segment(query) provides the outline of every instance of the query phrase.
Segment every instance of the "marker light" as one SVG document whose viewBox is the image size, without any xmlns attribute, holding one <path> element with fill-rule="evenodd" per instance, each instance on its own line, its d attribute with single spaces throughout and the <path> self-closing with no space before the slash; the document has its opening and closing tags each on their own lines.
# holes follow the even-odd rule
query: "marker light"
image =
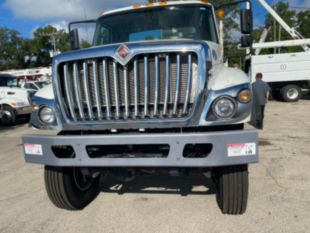
<svg viewBox="0 0 310 233">
<path fill-rule="evenodd" d="M 217 16 L 220 18 L 224 18 L 225 14 L 225 11 L 221 9 L 220 8 L 217 12 Z"/>
<path fill-rule="evenodd" d="M 242 103 L 248 103 L 251 99 L 251 91 L 249 89 L 245 89 L 245 90 L 240 91 L 238 95 L 238 101 Z"/>
<path fill-rule="evenodd" d="M 135 9 L 141 8 L 141 5 L 140 4 L 136 4 L 131 7 Z"/>
</svg>

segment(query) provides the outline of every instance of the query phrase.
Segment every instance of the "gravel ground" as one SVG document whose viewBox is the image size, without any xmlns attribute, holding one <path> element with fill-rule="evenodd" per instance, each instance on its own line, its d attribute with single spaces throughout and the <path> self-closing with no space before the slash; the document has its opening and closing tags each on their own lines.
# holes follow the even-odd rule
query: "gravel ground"
<svg viewBox="0 0 310 233">
<path fill-rule="evenodd" d="M 102 191 L 95 201 L 82 211 L 70 212 L 57 209 L 49 202 L 44 188 L 43 177 L 43 167 L 24 163 L 20 135 L 34 132 L 23 123 L 13 128 L 5 128 L 0 126 L 0 159 L 1 163 L 0 172 L 0 232 L 54 232 L 104 232 L 108 233 L 117 232 L 125 233 L 166 232 L 218 232 L 222 233 L 227 232 L 274 232 L 305 233 L 310 231 L 310 139 L 310 100 L 303 100 L 297 103 L 270 102 L 266 110 L 265 130 L 259 132 L 260 138 L 260 164 L 250 165 L 250 188 L 248 208 L 246 214 L 239 216 L 230 216 L 222 215 L 216 204 L 214 188 L 211 182 L 200 177 L 182 178 L 170 178 L 158 176 L 150 178 L 141 178 L 122 186 L 113 185 L 107 186 L 102 183 Z"/>
</svg>

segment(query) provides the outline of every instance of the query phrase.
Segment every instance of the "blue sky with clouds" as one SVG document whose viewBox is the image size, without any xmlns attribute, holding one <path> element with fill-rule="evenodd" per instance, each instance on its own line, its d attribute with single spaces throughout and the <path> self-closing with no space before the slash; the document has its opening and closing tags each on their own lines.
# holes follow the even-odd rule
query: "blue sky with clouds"
<svg viewBox="0 0 310 233">
<path fill-rule="evenodd" d="M 99 16 L 100 12 L 124 6 L 146 2 L 143 0 L 87 0 L 89 1 L 81 0 L 45 0 L 41 1 L 37 0 L 0 0 L 0 27 L 6 27 L 18 30 L 22 35 L 24 37 L 31 37 L 32 33 L 36 28 L 51 24 L 58 28 L 65 28 L 68 21 L 88 18 L 95 18 Z M 253 0 L 255 27 L 263 24 L 264 17 L 266 13 L 264 9 L 257 3 L 257 0 Z M 291 6 L 304 7 L 310 7 L 310 0 L 285 0 L 289 2 Z M 279 0 L 267 0 L 268 3 L 276 2 Z"/>
</svg>

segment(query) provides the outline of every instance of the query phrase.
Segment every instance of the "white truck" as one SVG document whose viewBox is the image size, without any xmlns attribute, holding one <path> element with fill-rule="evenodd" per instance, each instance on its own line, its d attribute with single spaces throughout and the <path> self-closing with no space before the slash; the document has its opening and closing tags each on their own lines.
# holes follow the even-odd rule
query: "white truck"
<svg viewBox="0 0 310 233">
<path fill-rule="evenodd" d="M 5 125 L 11 125 L 16 123 L 18 117 L 25 116 L 30 116 L 32 111 L 31 102 L 30 98 L 33 93 L 26 90 L 22 89 L 17 86 L 17 79 L 9 75 L 0 74 L 0 109 L 2 113 L 0 121 Z"/>
<path fill-rule="evenodd" d="M 264 76 L 263 78 L 270 86 L 272 90 L 273 97 L 276 99 L 281 99 L 287 102 L 291 102 L 298 101 L 302 96 L 302 90 L 310 90 L 310 52 L 301 52 L 299 53 L 292 53 L 276 54 L 264 55 L 252 56 L 252 70 L 253 80 L 256 73 L 262 72 Z"/>
<path fill-rule="evenodd" d="M 263 79 L 271 86 L 273 97 L 276 99 L 281 99 L 287 102 L 291 102 L 298 101 L 302 96 L 302 90 L 310 90 L 310 39 L 305 39 L 293 28 L 288 25 L 268 4 L 265 0 L 257 0 L 267 11 L 281 26 L 286 32 L 290 34 L 293 39 L 294 40 L 269 42 L 264 42 L 268 34 L 268 27 L 264 30 L 258 43 L 253 44 L 253 49 L 255 49 L 255 54 L 251 56 L 251 69 L 252 81 L 255 81 L 255 75 L 259 72 L 263 73 Z M 294 46 L 301 46 L 305 52 L 271 54 L 267 55 L 260 55 L 261 49 L 272 48 L 291 47 Z"/>
<path fill-rule="evenodd" d="M 48 195 L 53 204 L 60 208 L 70 210 L 81 210 L 94 200 L 99 191 L 101 175 L 110 175 L 127 180 L 139 175 L 149 175 L 164 171 L 172 175 L 183 175 L 198 172 L 214 179 L 218 204 L 224 214 L 243 214 L 246 210 L 248 195 L 248 164 L 258 163 L 258 135 L 255 129 L 244 129 L 245 124 L 250 119 L 252 103 L 251 82 L 247 75 L 239 69 L 224 66 L 219 37 L 219 29 L 214 7 L 206 1 L 170 1 L 133 6 L 106 12 L 97 20 L 71 23 L 69 27 L 72 51 L 58 55 L 53 60 L 53 88 L 44 89 L 38 92 L 34 99 L 34 110 L 31 119 L 31 125 L 39 129 L 51 129 L 58 130 L 58 135 L 24 135 L 22 139 L 26 162 L 44 165 L 45 186 Z M 251 47 L 252 13 L 251 9 L 241 9 L 242 46 Z M 95 23 L 96 27 L 91 48 L 81 49 L 80 33 L 77 27 L 72 28 L 78 24 Z M 48 89 L 50 93 L 41 93 Z"/>
</svg>

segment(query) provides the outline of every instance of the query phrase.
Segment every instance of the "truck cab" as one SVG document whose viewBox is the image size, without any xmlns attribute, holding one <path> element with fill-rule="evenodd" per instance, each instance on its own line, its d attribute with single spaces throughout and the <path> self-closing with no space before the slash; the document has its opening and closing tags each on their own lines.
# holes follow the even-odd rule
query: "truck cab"
<svg viewBox="0 0 310 233">
<path fill-rule="evenodd" d="M 95 21 L 94 35 L 91 48 L 81 49 L 83 34 L 70 26 L 71 45 L 76 50 L 56 56 L 53 61 L 53 89 L 49 96 L 55 96 L 53 100 L 36 98 L 40 104 L 32 116 L 32 125 L 40 129 L 55 129 L 59 131 L 58 136 L 27 135 L 23 136 L 25 158 L 27 162 L 45 165 L 45 179 L 47 192 L 51 200 L 57 207 L 71 210 L 84 208 L 93 200 L 98 192 L 100 175 L 125 175 L 131 178 L 139 174 L 146 175 L 163 169 L 169 174 L 186 174 L 197 171 L 212 177 L 217 187 L 217 198 L 220 209 L 227 214 L 243 214 L 246 209 L 248 189 L 248 164 L 258 162 L 257 132 L 253 130 L 245 130 L 244 125 L 250 119 L 252 98 L 250 79 L 239 69 L 226 67 L 223 63 L 219 38 L 218 24 L 213 6 L 203 1 L 171 1 L 132 6 L 107 12 Z M 243 10 L 241 23 L 245 33 L 251 33 L 247 29 L 251 23 L 251 10 Z"/>
</svg>

